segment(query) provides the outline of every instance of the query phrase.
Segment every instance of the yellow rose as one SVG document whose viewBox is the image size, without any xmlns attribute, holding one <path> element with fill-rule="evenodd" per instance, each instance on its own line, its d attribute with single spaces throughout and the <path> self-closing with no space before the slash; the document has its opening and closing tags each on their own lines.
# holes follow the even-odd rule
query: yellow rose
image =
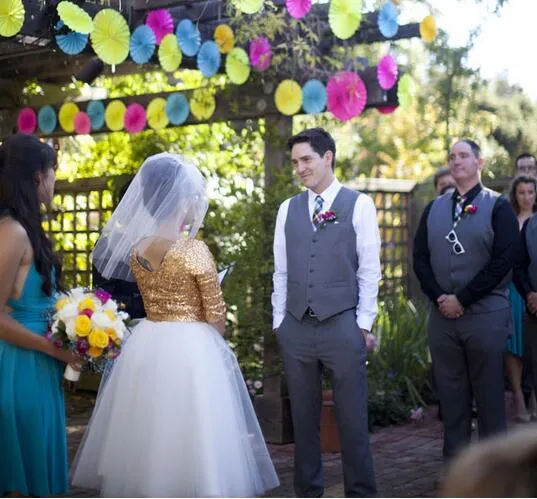
<svg viewBox="0 0 537 499">
<path fill-rule="evenodd" d="M 56 309 L 57 311 L 61 311 L 65 305 L 66 305 L 70 302 L 69 298 L 61 298 L 63 299 L 59 299 L 56 304 Z"/>
<path fill-rule="evenodd" d="M 119 338 L 118 337 L 116 332 L 115 329 L 111 328 L 107 328 L 105 331 L 117 346 L 121 344 L 121 339 Z"/>
<path fill-rule="evenodd" d="M 96 347 L 101 349 L 107 347 L 109 343 L 109 338 L 105 331 L 98 329 L 94 329 L 89 335 L 89 342 L 90 346 Z"/>
<path fill-rule="evenodd" d="M 81 300 L 78 306 L 78 310 L 81 311 L 88 309 L 94 312 L 96 307 L 95 308 L 95 303 L 93 299 L 91 298 L 83 298 L 85 299 Z"/>
<path fill-rule="evenodd" d="M 89 347 L 88 353 L 92 358 L 96 358 L 101 356 L 102 354 L 102 350 L 103 349 L 92 346 Z"/>
<path fill-rule="evenodd" d="M 74 326 L 75 332 L 78 336 L 85 337 L 89 335 L 91 330 L 91 322 L 89 318 L 85 315 L 81 315 L 76 317 Z"/>
<path fill-rule="evenodd" d="M 113 311 L 109 310 L 105 310 L 104 312 L 111 321 L 115 321 L 116 319 L 115 313 Z"/>
</svg>

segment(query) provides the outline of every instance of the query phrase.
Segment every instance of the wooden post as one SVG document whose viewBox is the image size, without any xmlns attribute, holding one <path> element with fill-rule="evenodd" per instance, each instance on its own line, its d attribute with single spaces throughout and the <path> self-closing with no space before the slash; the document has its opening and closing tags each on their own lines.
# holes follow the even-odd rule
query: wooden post
<svg viewBox="0 0 537 499">
<path fill-rule="evenodd" d="M 281 444 L 293 441 L 289 399 L 287 393 L 280 358 L 278 345 L 272 329 L 272 308 L 271 304 L 272 282 L 272 266 L 264 277 L 266 289 L 264 294 L 266 323 L 264 338 L 264 352 L 263 356 L 264 364 L 264 394 L 255 398 L 255 405 L 258 418 L 267 442 Z M 287 189 L 283 186 L 292 187 L 292 173 L 287 152 L 286 141 L 292 134 L 292 118 L 284 115 L 274 115 L 266 118 L 265 153 L 265 196 L 264 227 L 267 236 L 265 240 L 272 243 L 276 216 L 279 204 L 285 199 Z M 272 261 L 272 244 L 266 244 L 263 257 L 265 261 Z"/>
</svg>

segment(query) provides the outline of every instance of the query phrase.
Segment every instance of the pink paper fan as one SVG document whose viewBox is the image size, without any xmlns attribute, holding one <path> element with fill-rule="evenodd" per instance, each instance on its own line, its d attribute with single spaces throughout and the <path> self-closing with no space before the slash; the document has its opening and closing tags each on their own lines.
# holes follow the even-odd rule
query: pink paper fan
<svg viewBox="0 0 537 499">
<path fill-rule="evenodd" d="M 133 103 L 128 106 L 125 113 L 124 119 L 124 123 L 125 129 L 130 133 L 136 133 L 140 132 L 146 128 L 147 120 L 146 112 L 143 106 L 137 103 Z"/>
<path fill-rule="evenodd" d="M 91 120 L 89 116 L 86 112 L 78 112 L 75 117 L 74 121 L 75 133 L 82 135 L 89 134 L 92 128 L 91 124 Z"/>
<path fill-rule="evenodd" d="M 382 114 L 390 114 L 394 112 L 397 108 L 399 106 L 393 105 L 389 105 L 391 106 L 385 106 L 377 108 L 378 112 L 379 112 Z"/>
<path fill-rule="evenodd" d="M 17 122 L 18 132 L 25 134 L 31 134 L 35 131 L 37 124 L 37 117 L 35 111 L 29 107 L 21 109 L 18 115 Z"/>
<path fill-rule="evenodd" d="M 327 86 L 327 109 L 338 119 L 345 121 L 361 114 L 365 107 L 367 99 L 367 91 L 364 83 L 358 74 L 352 72 L 344 71 L 338 73 L 329 80 Z"/>
<path fill-rule="evenodd" d="M 391 89 L 395 84 L 397 82 L 398 70 L 397 64 L 394 58 L 390 55 L 385 55 L 381 60 L 378 65 L 377 70 L 377 76 L 378 82 L 381 88 L 385 90 Z"/>
<path fill-rule="evenodd" d="M 301 19 L 309 12 L 311 8 L 312 0 L 286 0 L 286 4 L 289 14 L 293 17 L 297 19 Z"/>
<path fill-rule="evenodd" d="M 252 40 L 250 44 L 249 53 L 250 61 L 252 66 L 259 71 L 264 71 L 268 69 L 271 63 L 272 57 L 272 49 L 271 45 L 269 41 L 266 37 L 261 36 Z"/>
<path fill-rule="evenodd" d="M 173 19 L 170 13 L 167 9 L 157 9 L 150 12 L 147 17 L 146 23 L 153 31 L 155 35 L 157 44 L 160 44 L 163 38 L 168 34 L 173 33 L 174 24 Z"/>
</svg>

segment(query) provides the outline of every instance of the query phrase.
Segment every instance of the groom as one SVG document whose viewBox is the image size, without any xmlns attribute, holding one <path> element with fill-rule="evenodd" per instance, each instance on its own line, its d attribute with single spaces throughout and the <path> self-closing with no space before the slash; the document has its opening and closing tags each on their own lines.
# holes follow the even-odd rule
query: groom
<svg viewBox="0 0 537 499">
<path fill-rule="evenodd" d="M 288 142 L 294 169 L 307 191 L 283 202 L 277 214 L 274 244 L 275 263 L 273 303 L 273 325 L 281 348 L 290 398 L 295 444 L 295 492 L 298 497 L 320 497 L 324 492 L 320 444 L 321 374 L 323 365 L 331 374 L 336 414 L 341 443 L 345 496 L 350 497 L 376 496 L 376 487 L 368 435 L 367 406 L 366 351 L 375 339 L 370 333 L 377 311 L 377 295 L 380 276 L 380 240 L 375 206 L 368 196 L 343 187 L 334 176 L 336 146 L 333 138 L 322 128 L 312 128 L 291 137 Z"/>
</svg>

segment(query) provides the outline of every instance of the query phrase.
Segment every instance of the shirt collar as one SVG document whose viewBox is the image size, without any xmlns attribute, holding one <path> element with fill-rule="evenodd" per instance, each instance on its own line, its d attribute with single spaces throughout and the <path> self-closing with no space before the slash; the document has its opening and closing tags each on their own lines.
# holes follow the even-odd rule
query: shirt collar
<svg viewBox="0 0 537 499">
<path fill-rule="evenodd" d="M 333 181 L 322 193 L 319 194 L 323 199 L 323 207 L 329 208 L 333 202 L 339 191 L 341 184 L 335 177 Z M 308 188 L 308 198 L 310 202 L 313 202 L 318 194 L 313 191 Z"/>
<path fill-rule="evenodd" d="M 464 197 L 466 201 L 467 202 L 471 202 L 479 193 L 482 189 L 483 187 L 481 183 L 479 183 L 476 185 L 466 193 Z M 457 200 L 459 198 L 460 194 L 459 194 L 457 189 L 456 188 L 453 192 L 452 197 L 453 200 Z"/>
</svg>

